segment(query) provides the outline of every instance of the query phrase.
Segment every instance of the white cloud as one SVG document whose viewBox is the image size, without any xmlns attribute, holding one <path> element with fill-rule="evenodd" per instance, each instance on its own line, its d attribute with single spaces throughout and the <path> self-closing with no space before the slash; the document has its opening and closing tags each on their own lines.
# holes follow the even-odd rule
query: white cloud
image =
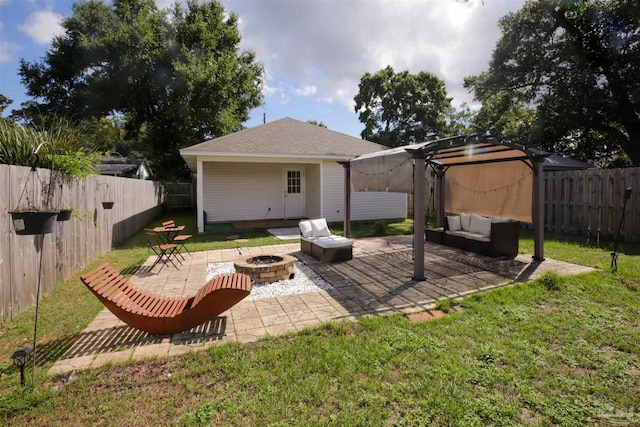
<svg viewBox="0 0 640 427">
<path fill-rule="evenodd" d="M 63 29 L 60 24 L 60 22 L 63 16 L 48 10 L 31 13 L 23 24 L 18 26 L 19 29 L 27 34 L 35 42 L 39 44 L 45 45 L 50 43 L 54 37 L 63 33 Z"/>
<path fill-rule="evenodd" d="M 0 63 L 6 62 L 10 62 L 14 60 L 17 52 L 20 50 L 20 46 L 17 44 L 12 42 L 0 41 Z"/>
<path fill-rule="evenodd" d="M 183 4 L 187 2 L 184 0 L 155 0 L 156 5 L 158 9 L 162 10 L 165 9 L 172 7 L 175 3 L 179 3 Z"/>
<path fill-rule="evenodd" d="M 262 94 L 266 97 L 273 95 L 279 92 L 279 89 L 275 87 L 269 86 L 267 82 L 263 83 L 262 92 Z"/>
<path fill-rule="evenodd" d="M 315 94 L 317 90 L 316 86 L 312 85 L 307 85 L 302 88 L 298 89 L 295 89 L 294 92 L 296 95 L 305 96 L 310 96 Z"/>
<path fill-rule="evenodd" d="M 331 99 L 353 109 L 353 98 L 357 92 L 360 79 L 365 72 L 373 73 L 390 64 L 397 71 L 408 70 L 413 73 L 424 71 L 433 73 L 444 81 L 455 106 L 473 99 L 462 86 L 465 76 L 477 74 L 485 70 L 500 33 L 497 23 L 499 18 L 520 8 L 525 0 L 501 0 L 460 2 L 453 0 L 392 1 L 378 0 L 329 1 L 313 0 L 304 1 L 288 0 L 256 1 L 248 0 L 223 0 L 226 9 L 237 13 L 242 19 L 240 26 L 243 48 L 255 51 L 257 56 L 274 75 L 296 87 L 315 86 L 317 99 Z"/>
</svg>

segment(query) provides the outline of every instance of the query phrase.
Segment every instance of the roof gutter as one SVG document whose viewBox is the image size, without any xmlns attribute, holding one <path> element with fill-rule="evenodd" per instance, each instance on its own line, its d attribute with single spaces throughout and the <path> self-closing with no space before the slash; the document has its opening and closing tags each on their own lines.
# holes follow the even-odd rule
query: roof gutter
<svg viewBox="0 0 640 427">
<path fill-rule="evenodd" d="M 329 154 L 325 155 L 317 154 L 272 154 L 250 153 L 211 152 L 194 151 L 184 150 L 180 150 L 180 154 L 183 156 L 193 156 L 202 158 L 205 157 L 227 157 L 265 158 L 276 158 L 299 159 L 316 159 L 339 160 L 352 159 L 358 156 L 356 155 L 347 155 Z"/>
</svg>

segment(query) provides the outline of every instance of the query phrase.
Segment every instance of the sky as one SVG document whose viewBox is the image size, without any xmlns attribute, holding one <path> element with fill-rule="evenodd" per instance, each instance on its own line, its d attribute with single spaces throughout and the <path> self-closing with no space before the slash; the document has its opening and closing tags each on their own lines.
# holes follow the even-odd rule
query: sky
<svg viewBox="0 0 640 427">
<path fill-rule="evenodd" d="M 397 72 L 407 70 L 412 73 L 427 71 L 443 80 L 456 108 L 465 102 L 473 108 L 479 107 L 463 86 L 464 77 L 478 74 L 486 70 L 500 33 L 497 23 L 501 17 L 522 7 L 525 0 L 222 0 L 225 9 L 238 15 L 242 50 L 252 50 L 265 69 L 263 89 L 265 106 L 252 110 L 245 126 L 250 127 L 262 124 L 265 116 L 267 122 L 286 117 L 323 122 L 330 129 L 359 138 L 364 127 L 354 109 L 354 100 L 361 77 L 368 72 L 373 74 L 390 64 Z M 5 115 L 29 99 L 18 75 L 20 57 L 30 62 L 40 61 L 44 56 L 54 36 L 62 34 L 60 19 L 71 14 L 72 0 L 0 0 L 0 92 L 15 102 L 5 110 Z M 155 0 L 159 8 L 167 8 L 175 0 Z"/>
</svg>

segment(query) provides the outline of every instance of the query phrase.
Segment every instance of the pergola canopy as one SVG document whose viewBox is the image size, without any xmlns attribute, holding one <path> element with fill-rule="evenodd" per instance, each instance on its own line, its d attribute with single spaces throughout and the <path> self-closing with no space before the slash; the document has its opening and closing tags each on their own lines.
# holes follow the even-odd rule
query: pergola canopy
<svg viewBox="0 0 640 427">
<path fill-rule="evenodd" d="M 414 218 L 424 218 L 425 169 L 428 164 L 434 169 L 436 177 L 436 196 L 438 208 L 438 225 L 442 225 L 445 208 L 449 212 L 472 212 L 488 216 L 505 216 L 534 223 L 535 259 L 543 260 L 544 188 L 542 163 L 551 153 L 489 135 L 471 134 L 404 146 L 362 155 L 345 164 L 347 178 L 346 193 L 353 191 L 382 191 L 414 193 Z M 424 221 L 414 220 L 414 280 L 424 280 Z M 345 230 L 349 230 L 349 210 L 345 211 Z"/>
<path fill-rule="evenodd" d="M 523 162 L 532 168 L 535 161 L 542 161 L 551 154 L 533 147 L 529 147 L 493 136 L 474 134 L 465 136 L 459 136 L 398 147 L 362 155 L 350 161 L 351 172 L 352 191 L 389 191 L 409 193 L 413 193 L 413 159 L 417 156 L 422 157 L 437 170 L 445 171 L 449 168 L 455 166 L 475 165 L 518 161 Z"/>
</svg>

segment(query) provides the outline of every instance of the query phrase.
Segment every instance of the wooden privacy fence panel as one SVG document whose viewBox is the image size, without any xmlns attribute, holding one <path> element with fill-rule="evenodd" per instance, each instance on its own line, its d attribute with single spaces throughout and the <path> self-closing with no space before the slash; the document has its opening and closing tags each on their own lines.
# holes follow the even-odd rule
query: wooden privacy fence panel
<svg viewBox="0 0 640 427">
<path fill-rule="evenodd" d="M 59 282 L 68 278 L 76 271 L 80 270 L 146 225 L 160 214 L 162 198 L 161 186 L 158 182 L 108 176 L 91 176 L 64 184 L 55 189 L 55 206 L 69 205 L 75 211 L 70 221 L 57 222 L 53 233 L 37 236 L 15 235 L 9 212 L 16 208 L 21 193 L 30 171 L 28 167 L 0 165 L 0 321 L 11 319 L 16 314 L 35 303 L 38 266 L 42 255 L 41 274 L 41 294 L 45 293 Z M 38 169 L 38 177 L 44 182 L 48 182 L 48 169 Z M 108 210 L 103 208 L 102 201 L 114 201 L 113 209 Z M 40 197 L 39 183 L 35 182 L 33 196 Z"/>
<path fill-rule="evenodd" d="M 163 202 L 166 207 L 175 208 L 190 208 L 194 206 L 194 189 L 192 183 L 167 183 L 163 183 L 164 191 L 164 200 Z"/>
<path fill-rule="evenodd" d="M 545 229 L 549 231 L 582 235 L 596 238 L 615 239 L 623 209 L 625 189 L 631 187 L 633 191 L 630 199 L 627 203 L 624 223 L 621 232 L 621 238 L 628 242 L 640 242 L 640 168 L 626 168 L 622 169 L 591 169 L 576 171 L 563 171 L 545 172 Z"/>
</svg>

